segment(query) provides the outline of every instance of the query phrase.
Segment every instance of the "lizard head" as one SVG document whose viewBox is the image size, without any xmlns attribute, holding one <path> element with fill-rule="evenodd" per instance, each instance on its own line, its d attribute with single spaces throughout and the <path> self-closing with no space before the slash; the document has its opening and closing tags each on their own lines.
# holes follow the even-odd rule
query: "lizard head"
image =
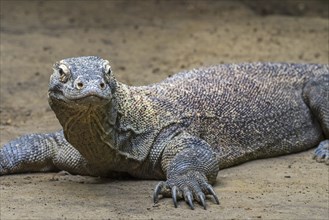
<svg viewBox="0 0 329 220">
<path fill-rule="evenodd" d="M 115 81 L 108 61 L 95 56 L 85 56 L 87 57 L 68 58 L 60 61 L 54 64 L 53 69 L 54 70 L 50 78 L 48 94 L 50 103 L 57 102 L 66 103 L 70 105 L 73 103 L 76 105 L 94 106 L 107 104 L 111 101 L 115 85 Z"/>
</svg>

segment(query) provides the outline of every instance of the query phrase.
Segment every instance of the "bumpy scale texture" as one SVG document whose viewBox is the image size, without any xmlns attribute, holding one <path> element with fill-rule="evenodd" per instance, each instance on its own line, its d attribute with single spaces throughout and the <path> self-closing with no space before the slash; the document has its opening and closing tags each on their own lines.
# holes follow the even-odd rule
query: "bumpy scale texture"
<svg viewBox="0 0 329 220">
<path fill-rule="evenodd" d="M 220 203 L 211 185 L 215 182 L 219 170 L 254 159 L 277 156 L 301 151 L 317 146 L 313 157 L 319 162 L 329 163 L 329 65 L 272 63 L 253 63 L 220 65 L 183 72 L 175 75 L 159 83 L 140 87 L 128 86 L 119 82 L 114 78 L 109 62 L 98 57 L 79 57 L 65 59 L 55 64 L 49 87 L 49 102 L 64 130 L 53 133 L 26 135 L 10 142 L 0 149 L 0 175 L 27 172 L 39 172 L 65 170 L 75 174 L 108 177 L 128 174 L 137 178 L 165 180 L 157 184 L 154 194 L 154 202 L 158 201 L 158 195 L 172 196 L 174 204 L 177 208 L 177 198 L 183 198 L 194 209 L 193 200 L 197 200 L 205 209 L 205 194 L 214 195 L 215 202 Z"/>
</svg>

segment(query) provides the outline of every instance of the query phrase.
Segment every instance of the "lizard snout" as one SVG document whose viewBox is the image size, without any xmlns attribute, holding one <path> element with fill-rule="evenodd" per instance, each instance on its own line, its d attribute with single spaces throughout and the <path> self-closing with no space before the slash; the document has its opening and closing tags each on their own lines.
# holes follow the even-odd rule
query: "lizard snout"
<svg viewBox="0 0 329 220">
<path fill-rule="evenodd" d="M 100 79 L 93 79 L 89 80 L 79 77 L 74 82 L 74 87 L 78 90 L 87 90 L 91 89 L 92 90 L 99 89 L 103 90 L 106 89 L 107 85 L 104 80 L 99 78 Z"/>
</svg>

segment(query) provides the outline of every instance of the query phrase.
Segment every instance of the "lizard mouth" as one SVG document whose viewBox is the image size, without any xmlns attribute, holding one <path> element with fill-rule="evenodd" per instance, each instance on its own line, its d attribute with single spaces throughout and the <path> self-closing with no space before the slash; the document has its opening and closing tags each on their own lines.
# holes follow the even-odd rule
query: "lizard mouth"
<svg viewBox="0 0 329 220">
<path fill-rule="evenodd" d="M 86 105 L 93 104 L 100 104 L 109 103 L 107 102 L 111 99 L 105 98 L 105 97 L 94 94 L 89 94 L 81 97 L 77 97 L 69 98 L 68 100 L 72 101 L 78 104 L 88 104 Z"/>
<path fill-rule="evenodd" d="M 55 89 L 51 89 L 53 90 L 49 90 L 48 95 L 50 99 L 60 101 L 67 103 L 72 103 L 80 105 L 91 105 L 89 104 L 96 105 L 102 105 L 106 104 L 111 101 L 111 94 L 101 94 L 97 92 L 91 92 L 80 94 L 82 93 L 76 94 L 64 94 L 63 91 Z"/>
</svg>

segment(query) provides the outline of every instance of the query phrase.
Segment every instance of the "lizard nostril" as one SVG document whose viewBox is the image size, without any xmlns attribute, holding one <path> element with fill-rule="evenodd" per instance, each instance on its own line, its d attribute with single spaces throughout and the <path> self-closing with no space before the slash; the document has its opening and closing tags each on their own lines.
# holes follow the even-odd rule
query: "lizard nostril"
<svg viewBox="0 0 329 220">
<path fill-rule="evenodd" d="M 104 82 L 100 83 L 100 88 L 103 89 L 105 88 L 105 84 L 103 83 Z"/>
<path fill-rule="evenodd" d="M 82 82 L 78 82 L 80 83 L 77 83 L 77 88 L 79 89 L 83 88 L 84 84 Z"/>
</svg>

